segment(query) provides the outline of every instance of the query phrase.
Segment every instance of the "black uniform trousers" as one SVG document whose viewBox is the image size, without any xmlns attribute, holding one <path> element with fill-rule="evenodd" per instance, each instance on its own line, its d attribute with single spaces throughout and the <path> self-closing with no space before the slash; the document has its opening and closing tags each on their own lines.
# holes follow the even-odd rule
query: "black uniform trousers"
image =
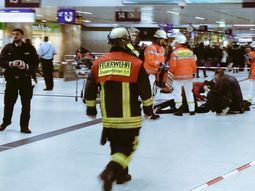
<svg viewBox="0 0 255 191">
<path fill-rule="evenodd" d="M 113 156 L 117 154 L 122 154 L 128 158 L 127 163 L 130 161 L 131 157 L 135 151 L 138 144 L 138 137 L 140 129 L 141 128 L 127 129 L 126 129 L 104 128 L 103 132 L 103 136 L 110 142 L 111 154 Z M 124 168 L 122 164 L 121 164 L 113 160 L 114 156 L 111 160 L 106 167 L 114 171 L 115 176 L 115 180 L 116 179 L 120 178 L 128 174 L 128 166 L 127 164 Z"/>
<path fill-rule="evenodd" d="M 53 59 L 45 59 L 41 58 L 42 72 L 43 72 L 46 88 L 47 89 L 51 90 L 51 88 L 52 90 L 54 85 L 53 78 L 53 71 L 54 67 L 53 64 Z"/>
<path fill-rule="evenodd" d="M 15 77 L 17 78 L 12 77 L 7 79 L 7 80 L 4 98 L 4 109 L 3 126 L 7 126 L 12 123 L 11 122 L 14 106 L 18 97 L 18 93 L 19 94 L 21 99 L 22 109 L 20 117 L 20 125 L 21 129 L 27 129 L 29 125 L 30 115 L 30 110 L 31 100 L 33 93 L 33 89 L 30 76 L 25 76 L 23 77 Z"/>
</svg>

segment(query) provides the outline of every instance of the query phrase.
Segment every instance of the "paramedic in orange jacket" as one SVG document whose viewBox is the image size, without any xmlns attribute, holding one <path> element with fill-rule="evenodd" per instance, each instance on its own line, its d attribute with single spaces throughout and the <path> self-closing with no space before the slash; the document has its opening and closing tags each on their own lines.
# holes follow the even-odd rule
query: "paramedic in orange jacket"
<svg viewBox="0 0 255 191">
<path fill-rule="evenodd" d="M 248 55 L 249 62 L 248 63 L 250 66 L 250 72 L 249 76 L 250 86 L 248 96 L 248 101 L 252 104 L 253 99 L 255 92 L 255 41 L 254 41 L 250 44 L 251 50 Z"/>
<path fill-rule="evenodd" d="M 103 182 L 103 187 L 104 191 L 112 191 L 112 183 L 122 184 L 132 179 L 128 171 L 129 162 L 138 144 L 138 136 L 142 124 L 141 107 L 141 103 L 142 101 L 144 114 L 150 118 L 153 116 L 151 90 L 148 76 L 142 64 L 142 60 L 132 55 L 128 49 L 127 45 L 130 39 L 130 35 L 125 27 L 117 27 L 112 30 L 108 36 L 109 43 L 112 47 L 109 53 L 106 54 L 93 62 L 92 70 L 87 79 L 84 99 L 87 106 L 87 115 L 95 119 L 97 113 L 96 104 L 97 91 L 100 90 L 101 106 L 103 129 L 101 144 L 105 144 L 108 140 L 110 142 L 111 152 L 111 160 L 100 175 L 100 177 Z"/>
<path fill-rule="evenodd" d="M 151 87 L 153 90 L 153 86 L 155 81 L 155 76 L 159 69 L 161 65 L 165 63 L 165 51 L 163 47 L 164 42 L 167 37 L 166 32 L 162 30 L 157 30 L 153 36 L 153 43 L 145 49 L 144 54 L 144 67 L 146 71 L 149 76 Z"/>
<path fill-rule="evenodd" d="M 174 44 L 175 42 L 175 49 L 171 54 L 170 60 L 169 63 L 170 69 L 169 67 L 170 73 L 171 71 L 174 76 L 174 89 L 175 101 L 177 110 L 178 111 L 173 114 L 180 116 L 182 116 L 183 113 L 181 108 L 182 102 L 182 87 L 183 87 L 185 91 L 189 109 L 190 115 L 195 115 L 195 107 L 194 98 L 192 90 L 193 84 L 192 85 L 193 76 L 195 73 L 197 68 L 196 63 L 196 59 L 193 52 L 190 49 L 186 48 L 185 44 L 187 40 L 185 36 L 181 33 L 178 33 L 175 37 Z"/>
</svg>

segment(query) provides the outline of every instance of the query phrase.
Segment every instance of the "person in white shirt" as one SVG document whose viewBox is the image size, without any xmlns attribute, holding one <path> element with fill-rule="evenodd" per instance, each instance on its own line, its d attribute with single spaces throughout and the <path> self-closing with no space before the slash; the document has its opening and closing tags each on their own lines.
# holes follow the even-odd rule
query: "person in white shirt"
<svg viewBox="0 0 255 191">
<path fill-rule="evenodd" d="M 46 88 L 43 90 L 48 91 L 54 90 L 53 89 L 54 84 L 53 79 L 53 58 L 57 53 L 55 48 L 49 41 L 48 43 L 49 39 L 48 36 L 44 36 L 44 41 L 40 46 L 38 50 L 38 55 L 39 55 L 42 67 L 42 70 L 44 77 Z"/>
</svg>

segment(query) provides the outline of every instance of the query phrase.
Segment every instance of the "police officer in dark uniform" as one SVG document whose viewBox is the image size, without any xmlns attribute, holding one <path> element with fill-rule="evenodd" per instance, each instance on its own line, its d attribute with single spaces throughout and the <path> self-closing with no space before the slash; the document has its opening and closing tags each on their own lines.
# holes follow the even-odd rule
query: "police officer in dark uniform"
<svg viewBox="0 0 255 191">
<path fill-rule="evenodd" d="M 38 58 L 36 52 L 31 49 L 28 44 L 27 44 L 22 40 L 24 33 L 22 29 L 17 28 L 12 31 L 13 38 L 13 42 L 7 45 L 2 49 L 0 57 L 0 66 L 5 69 L 5 74 L 6 86 L 4 100 L 4 112 L 3 121 L 0 127 L 0 131 L 4 131 L 7 126 L 11 124 L 11 120 L 15 103 L 19 94 L 21 98 L 22 110 L 20 118 L 20 131 L 23 133 L 31 133 L 31 130 L 29 129 L 30 109 L 30 105 L 33 92 L 33 88 L 31 80 L 31 75 L 33 75 L 35 71 Z"/>
</svg>

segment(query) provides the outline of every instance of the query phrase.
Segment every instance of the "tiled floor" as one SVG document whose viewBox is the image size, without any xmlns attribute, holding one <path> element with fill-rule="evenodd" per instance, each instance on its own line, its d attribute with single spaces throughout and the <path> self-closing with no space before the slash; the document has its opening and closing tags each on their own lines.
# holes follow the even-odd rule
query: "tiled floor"
<svg viewBox="0 0 255 191">
<path fill-rule="evenodd" d="M 255 111 L 253 107 L 250 112 L 238 115 L 217 116 L 213 113 L 199 114 L 192 116 L 186 115 L 179 117 L 168 114 L 161 115 L 160 120 L 155 121 L 145 120 L 141 131 L 139 147 L 130 165 L 130 172 L 134 180 L 125 185 L 115 185 L 112 191 L 189 191 L 196 187 L 247 163 L 255 160 L 255 128 L 254 121 Z M 101 191 L 101 184 L 98 175 L 110 158 L 109 153 L 109 144 L 103 147 L 99 145 L 101 129 L 101 123 L 52 137 L 4 151 L 0 152 L 0 190 L 7 191 Z M 65 82 L 61 79 L 55 79 L 55 89 L 51 92 L 43 92 L 44 83 L 41 79 L 35 88 L 35 95 L 32 101 L 32 108 L 30 126 L 33 133 L 29 135 L 21 134 L 19 128 L 20 100 L 16 105 L 12 125 L 0 134 L 0 145 L 43 134 L 56 130 L 90 121 L 85 114 L 85 107 L 80 99 L 75 102 L 75 81 Z M 255 185 L 255 165 L 214 185 L 203 190 L 212 191 L 254 191 Z M 248 89 L 248 80 L 240 83 L 245 97 Z M 234 75 L 240 80 L 247 77 L 247 71 Z M 0 83 L 0 93 L 4 91 L 4 85 Z M 0 104 L 0 117 L 2 117 L 3 105 Z M 51 95 L 65 95 L 74 97 L 60 97 Z M 3 94 L 0 94 L 0 101 L 3 102 Z M 78 85 L 82 86 L 82 80 Z M 212 72 L 208 78 L 212 77 Z"/>
</svg>

